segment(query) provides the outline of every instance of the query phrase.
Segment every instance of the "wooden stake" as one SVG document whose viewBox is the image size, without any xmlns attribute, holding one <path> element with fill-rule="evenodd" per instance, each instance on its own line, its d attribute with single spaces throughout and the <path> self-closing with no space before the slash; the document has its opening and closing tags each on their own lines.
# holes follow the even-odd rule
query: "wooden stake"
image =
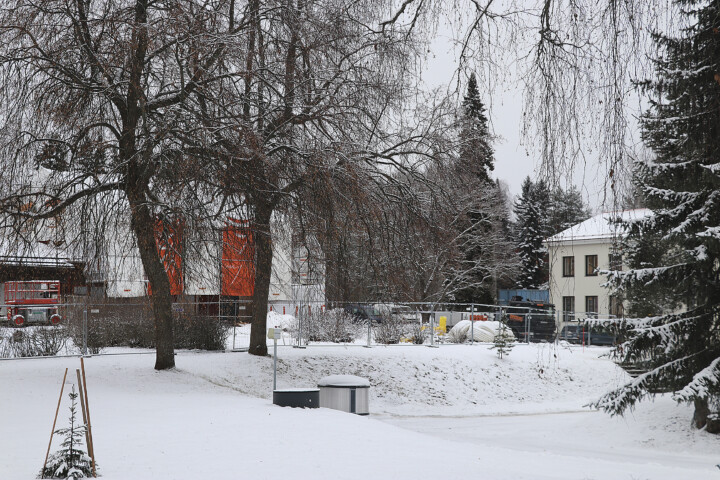
<svg viewBox="0 0 720 480">
<path fill-rule="evenodd" d="M 55 429 L 58 414 L 64 388 L 64 386 L 68 371 L 66 367 L 65 372 L 61 386 L 61 390 L 57 406 L 54 420 L 51 432 L 49 444 L 47 450 L 45 459 L 41 475 L 41 478 L 45 478 L 44 473 L 47 463 L 48 458 Z"/>
<path fill-rule="evenodd" d="M 91 457 L 92 463 L 93 476 L 97 478 L 94 451 L 94 445 L 93 441 L 92 432 L 91 422 L 87 389 L 86 378 L 83 358 L 81 356 L 80 360 L 81 364 L 82 376 L 82 387 L 84 391 L 86 413 L 87 415 L 87 428 L 89 436 L 90 443 L 88 448 L 89 452 L 92 451 Z"/>
<path fill-rule="evenodd" d="M 76 369 L 76 373 L 78 381 L 80 401 L 83 421 L 86 428 L 85 434 L 86 438 L 86 443 L 88 451 L 88 455 L 92 458 L 94 457 L 92 447 L 90 440 L 89 431 L 87 427 L 87 421 L 86 408 L 84 396 L 81 376 L 80 369 Z"/>
</svg>

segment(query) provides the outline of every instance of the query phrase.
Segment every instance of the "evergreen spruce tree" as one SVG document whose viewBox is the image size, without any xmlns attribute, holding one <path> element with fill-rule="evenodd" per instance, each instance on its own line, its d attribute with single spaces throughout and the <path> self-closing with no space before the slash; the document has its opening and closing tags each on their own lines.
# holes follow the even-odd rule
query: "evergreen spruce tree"
<svg viewBox="0 0 720 480">
<path fill-rule="evenodd" d="M 532 289 L 541 288 L 548 282 L 548 273 L 547 250 L 543 243 L 549 232 L 548 219 L 550 208 L 550 193 L 546 184 L 543 180 L 533 183 L 528 176 L 523 183 L 520 197 L 516 201 L 515 205 L 516 221 L 516 235 L 521 263 L 521 273 L 518 280 L 518 287 Z"/>
<path fill-rule="evenodd" d="M 493 303 L 496 295 L 488 279 L 493 277 L 491 270 L 496 262 L 492 257 L 495 253 L 488 250 L 488 239 L 495 238 L 497 243 L 508 242 L 506 232 L 500 231 L 509 218 L 509 212 L 505 205 L 505 197 L 499 185 L 490 178 L 494 165 L 494 156 L 485 108 L 480 98 L 476 77 L 474 73 L 469 78 L 467 91 L 462 102 L 462 111 L 459 136 L 460 144 L 459 155 L 452 168 L 454 173 L 453 188 L 458 189 L 458 198 L 467 196 L 468 201 L 463 207 L 468 209 L 457 225 L 459 232 L 458 239 L 462 257 L 460 261 L 448 275 L 450 285 L 462 286 L 454 292 L 454 301 L 466 303 L 474 302 L 485 303 Z"/>
<path fill-rule="evenodd" d="M 68 428 L 62 428 L 55 431 L 55 435 L 64 436 L 64 440 L 61 444 L 61 449 L 51 455 L 44 470 L 40 473 L 42 478 L 72 479 L 92 477 L 92 470 L 91 459 L 82 449 L 83 439 L 85 436 L 86 426 L 78 423 L 76 416 L 76 411 L 77 405 L 76 400 L 78 396 L 73 385 L 72 391 L 68 394 L 71 400 L 70 412 L 71 412 L 69 419 L 70 425 Z"/>
<path fill-rule="evenodd" d="M 459 160 L 456 165 L 456 169 L 461 177 L 466 178 L 469 173 L 474 184 L 481 185 L 492 181 L 490 172 L 494 171 L 494 152 L 492 147 L 485 107 L 481 100 L 477 84 L 476 76 L 473 72 L 469 78 L 467 91 L 462 102 L 462 110 L 460 134 L 460 143 L 461 141 Z M 476 185 L 467 185 L 473 187 Z"/>
<path fill-rule="evenodd" d="M 554 235 L 575 225 L 582 222 L 590 217 L 590 211 L 585 204 L 582 198 L 581 192 L 576 187 L 572 186 L 568 189 L 556 188 L 552 191 L 550 200 L 551 206 L 548 216 L 548 235 Z"/>
<path fill-rule="evenodd" d="M 637 165 L 643 196 L 654 215 L 629 224 L 628 243 L 635 246 L 627 252 L 632 270 L 615 274 L 611 278 L 630 300 L 653 316 L 623 321 L 629 339 L 614 353 L 622 361 L 644 363 L 649 371 L 600 399 L 596 405 L 612 413 L 621 413 L 642 399 L 660 392 L 672 392 L 676 401 L 693 403 L 695 407 L 693 423 L 698 429 L 706 425 L 708 414 L 717 409 L 720 396 L 720 1 L 677 0 L 688 26 L 676 36 L 656 34 L 654 38 L 661 53 L 654 61 L 657 78 L 643 85 L 652 96 L 649 110 L 644 116 L 642 122 L 644 140 L 655 154 L 654 160 Z M 653 300 L 663 308 L 647 311 Z"/>
<path fill-rule="evenodd" d="M 500 359 L 509 354 L 514 345 L 514 336 L 511 329 L 507 325 L 508 318 L 506 312 L 503 312 L 500 317 L 498 328 L 494 337 L 493 345 L 490 349 L 495 349 L 497 354 Z"/>
</svg>

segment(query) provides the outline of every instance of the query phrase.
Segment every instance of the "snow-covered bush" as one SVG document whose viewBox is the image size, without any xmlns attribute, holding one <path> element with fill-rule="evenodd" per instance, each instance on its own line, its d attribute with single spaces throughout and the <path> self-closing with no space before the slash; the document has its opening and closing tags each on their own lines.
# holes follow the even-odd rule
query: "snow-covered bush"
<svg viewBox="0 0 720 480">
<path fill-rule="evenodd" d="M 284 331 L 290 332 L 297 327 L 297 320 L 294 316 L 286 314 L 281 314 L 274 311 L 270 311 L 267 315 L 267 323 L 268 327 L 276 328 L 280 328 Z"/>
<path fill-rule="evenodd" d="M 0 358 L 10 358 L 12 355 L 12 347 L 8 336 L 5 334 L 4 329 L 0 329 Z"/>
<path fill-rule="evenodd" d="M 217 317 L 194 315 L 176 315 L 174 319 L 174 325 L 175 347 L 179 348 L 209 350 L 224 350 L 229 331 L 226 324 Z"/>
<path fill-rule="evenodd" d="M 31 334 L 32 341 L 39 356 L 53 356 L 60 352 L 67 344 L 68 336 L 66 328 L 60 325 L 46 326 L 34 328 Z"/>
<path fill-rule="evenodd" d="M 427 338 L 429 330 L 423 326 L 423 325 L 420 321 L 408 323 L 405 329 L 407 337 L 412 343 L 417 344 L 423 344 Z"/>
<path fill-rule="evenodd" d="M 359 333 L 360 327 L 354 320 L 352 315 L 342 309 L 332 309 L 330 310 L 313 312 L 309 315 L 304 316 L 302 328 L 303 330 L 302 335 L 311 341 L 320 342 L 349 343 L 355 340 Z M 297 330 L 297 319 L 294 330 Z"/>
<path fill-rule="evenodd" d="M 74 305 L 67 308 L 64 323 L 67 327 L 72 341 L 78 349 L 82 348 L 86 327 L 87 333 L 87 346 L 90 353 L 100 353 L 104 348 L 116 346 L 141 347 L 149 347 L 154 346 L 154 331 L 152 315 L 148 305 L 96 304 L 91 308 L 84 305 Z M 87 307 L 88 313 L 87 318 L 87 327 L 84 326 L 84 311 Z M 97 309 L 99 313 L 91 313 L 92 308 Z"/>
<path fill-rule="evenodd" d="M 70 413 L 70 427 L 56 430 L 54 434 L 64 436 L 64 439 L 59 450 L 49 457 L 47 463 L 38 477 L 42 478 L 63 479 L 74 479 L 91 477 L 93 473 L 91 459 L 82 449 L 83 439 L 85 437 L 86 429 L 85 425 L 79 423 L 76 417 L 77 404 L 76 400 L 78 396 L 73 385 L 69 396 L 71 400 Z"/>
<path fill-rule="evenodd" d="M 49 327 L 28 327 L 13 331 L 7 341 L 9 346 L 10 357 L 19 357 L 52 356 L 56 355 L 60 350 L 64 348 L 67 342 L 67 332 L 63 326 L 51 326 Z"/>
<path fill-rule="evenodd" d="M 382 319 L 378 325 L 374 327 L 374 337 L 376 342 L 380 344 L 398 344 L 402 338 L 406 336 L 406 325 L 402 318 L 397 315 L 386 314 L 382 315 Z"/>
<path fill-rule="evenodd" d="M 155 348 L 154 323 L 151 312 L 145 305 L 108 305 L 99 307 L 100 313 L 87 316 L 87 345 L 90 353 L 98 353 L 104 348 L 118 346 L 138 348 Z M 225 348 L 225 344 L 229 331 L 225 322 L 215 317 L 176 312 L 173 319 L 175 348 L 211 350 L 221 350 Z M 83 308 L 77 308 L 68 312 L 67 327 L 71 337 L 77 348 L 83 348 Z"/>
<path fill-rule="evenodd" d="M 89 353 L 96 354 L 106 347 L 111 346 L 111 326 L 107 318 L 97 318 L 89 314 L 87 322 L 87 345 Z M 82 348 L 84 338 L 83 315 L 83 308 L 76 306 L 68 308 L 64 322 L 70 337 L 77 348 Z"/>
<path fill-rule="evenodd" d="M 31 330 L 20 329 L 13 331 L 9 338 L 9 342 L 12 353 L 11 357 L 24 357 L 37 356 L 30 334 Z"/>
</svg>

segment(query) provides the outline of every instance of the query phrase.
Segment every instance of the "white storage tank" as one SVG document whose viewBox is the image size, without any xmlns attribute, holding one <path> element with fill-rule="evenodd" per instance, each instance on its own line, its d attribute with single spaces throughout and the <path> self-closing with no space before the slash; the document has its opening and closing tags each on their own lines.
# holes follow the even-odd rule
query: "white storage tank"
<svg viewBox="0 0 720 480">
<path fill-rule="evenodd" d="M 367 379 L 351 375 L 333 375 L 321 379 L 318 383 L 320 394 L 319 399 L 320 407 L 324 407 L 343 411 L 360 415 L 369 415 L 369 393 L 370 383 Z"/>
</svg>

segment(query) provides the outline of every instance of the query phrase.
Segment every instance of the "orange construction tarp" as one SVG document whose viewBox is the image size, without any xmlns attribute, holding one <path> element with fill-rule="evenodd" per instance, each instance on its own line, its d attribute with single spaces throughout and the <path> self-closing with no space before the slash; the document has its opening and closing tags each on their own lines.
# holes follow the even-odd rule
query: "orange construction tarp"
<svg viewBox="0 0 720 480">
<path fill-rule="evenodd" d="M 182 269 L 182 245 L 183 222 L 177 221 L 172 224 L 166 224 L 158 219 L 155 224 L 155 237 L 159 255 L 167 274 L 170 285 L 170 291 L 171 295 L 182 295 L 184 291 L 184 281 Z M 147 293 L 151 294 L 151 289 L 149 285 Z"/>
<path fill-rule="evenodd" d="M 246 226 L 228 224 L 222 231 L 222 284 L 221 295 L 249 297 L 254 294 L 255 270 L 255 252 L 251 229 Z"/>
</svg>

